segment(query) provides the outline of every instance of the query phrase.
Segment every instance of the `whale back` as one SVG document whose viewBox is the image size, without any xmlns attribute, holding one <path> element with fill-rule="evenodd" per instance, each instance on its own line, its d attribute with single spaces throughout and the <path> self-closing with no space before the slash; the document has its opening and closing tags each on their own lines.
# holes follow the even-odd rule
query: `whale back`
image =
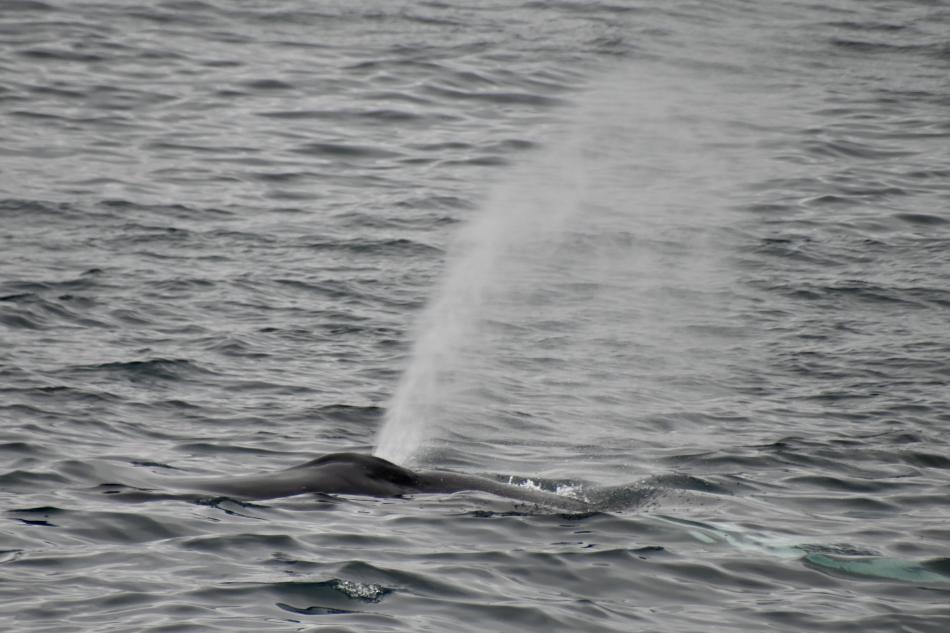
<svg viewBox="0 0 950 633">
<path fill-rule="evenodd" d="M 393 497 L 417 491 L 419 487 L 419 477 L 412 471 L 377 457 L 352 453 L 333 453 L 275 473 L 223 478 L 193 478 L 176 480 L 175 484 L 179 487 L 208 492 L 243 499 L 266 499 L 313 493 Z"/>
<path fill-rule="evenodd" d="M 452 493 L 464 491 L 478 491 L 538 506 L 580 513 L 591 511 L 590 504 L 583 500 L 538 489 L 514 485 L 474 475 L 434 470 L 417 473 L 419 480 L 417 491 L 428 493 Z"/>
<path fill-rule="evenodd" d="M 366 485 L 370 490 L 381 486 L 391 485 L 402 490 L 382 496 L 393 496 L 417 490 L 421 481 L 417 473 L 379 457 L 354 453 L 332 453 L 288 469 L 286 473 L 300 470 L 318 472 L 327 474 L 332 473 L 342 481 L 350 481 L 356 489 Z M 375 494 L 371 492 L 354 492 L 351 494 Z"/>
<path fill-rule="evenodd" d="M 390 497 L 416 493 L 451 493 L 469 490 L 485 492 L 502 497 L 546 507 L 576 512 L 589 511 L 589 504 L 581 500 L 553 493 L 511 485 L 478 476 L 444 471 L 430 471 L 416 472 L 378 457 L 353 453 L 334 453 L 319 457 L 308 462 L 273 473 L 240 477 L 177 480 L 178 486 L 245 499 L 266 499 L 310 493 Z"/>
</svg>

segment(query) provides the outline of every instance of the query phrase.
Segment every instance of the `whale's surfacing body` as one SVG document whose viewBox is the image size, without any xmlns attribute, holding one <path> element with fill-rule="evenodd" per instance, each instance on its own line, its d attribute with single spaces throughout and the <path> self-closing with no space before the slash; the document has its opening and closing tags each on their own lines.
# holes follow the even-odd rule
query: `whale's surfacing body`
<svg viewBox="0 0 950 633">
<path fill-rule="evenodd" d="M 540 490 L 507 484 L 481 477 L 444 471 L 413 471 L 378 457 L 353 453 L 332 453 L 278 472 L 252 476 L 225 478 L 195 478 L 176 481 L 180 487 L 242 499 L 259 500 L 313 493 L 383 497 L 396 497 L 420 493 L 451 493 L 468 490 L 485 492 L 507 498 L 573 512 L 583 512 L 589 509 L 588 504 L 578 499 Z"/>
</svg>

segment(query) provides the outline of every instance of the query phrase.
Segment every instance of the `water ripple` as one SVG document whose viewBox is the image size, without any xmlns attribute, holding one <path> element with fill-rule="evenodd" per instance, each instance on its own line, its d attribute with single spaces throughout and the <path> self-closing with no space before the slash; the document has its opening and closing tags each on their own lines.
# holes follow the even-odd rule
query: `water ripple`
<svg viewBox="0 0 950 633">
<path fill-rule="evenodd" d="M 726 0 L 656 7 L 607 1 L 268 3 L 168 0 L 143 4 L 7 0 L 0 12 L 0 189 L 0 479 L 5 510 L 0 517 L 0 618 L 21 631 L 295 630 L 310 625 L 340 630 L 837 631 L 947 631 L 947 383 L 948 229 L 947 11 L 933 3 L 742 4 Z M 300 496 L 253 504 L 180 492 L 179 477 L 269 473 L 341 449 L 369 452 L 407 372 L 421 356 L 433 360 L 416 418 L 429 422 L 417 466 L 461 470 L 518 484 L 585 491 L 601 511 L 566 515 L 473 492 L 394 498 Z M 412 349 L 435 325 L 420 312 L 441 297 L 447 346 Z"/>
</svg>

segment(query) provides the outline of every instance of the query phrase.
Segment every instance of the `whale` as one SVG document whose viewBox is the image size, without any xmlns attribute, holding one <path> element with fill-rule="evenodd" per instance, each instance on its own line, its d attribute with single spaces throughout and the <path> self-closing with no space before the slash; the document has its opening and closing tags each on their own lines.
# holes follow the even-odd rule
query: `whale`
<svg viewBox="0 0 950 633">
<path fill-rule="evenodd" d="M 176 488 L 228 497 L 238 500 L 264 500 L 306 494 L 319 494 L 386 498 L 420 494 L 446 494 L 465 491 L 482 492 L 517 501 L 569 512 L 579 513 L 591 511 L 590 505 L 584 500 L 537 489 L 505 483 L 484 477 L 441 470 L 415 471 L 376 456 L 347 452 L 324 455 L 308 462 L 275 472 L 249 476 L 176 479 L 173 483 Z"/>
<path fill-rule="evenodd" d="M 150 486 L 142 488 L 125 484 L 99 484 L 94 490 L 128 502 L 175 500 L 208 503 L 210 495 L 240 502 L 260 501 L 306 494 L 397 498 L 420 494 L 449 494 L 468 491 L 481 492 L 534 506 L 526 509 L 528 513 L 554 511 L 574 516 L 634 509 L 646 510 L 644 517 L 662 528 L 677 528 L 706 547 L 720 543 L 781 558 L 797 558 L 807 567 L 827 574 L 943 585 L 950 584 L 950 559 L 908 560 L 881 557 L 868 550 L 856 557 L 854 546 L 839 547 L 833 544 L 802 542 L 786 534 L 772 535 L 726 524 L 719 524 L 675 517 L 671 510 L 689 511 L 708 501 L 732 497 L 730 489 L 694 476 L 679 474 L 658 475 L 633 484 L 584 489 L 583 499 L 507 483 L 484 477 L 441 470 L 414 471 L 373 455 L 344 452 L 328 454 L 280 471 L 247 476 L 225 477 L 167 478 L 163 483 L 162 489 L 172 488 L 188 494 L 162 492 Z M 85 472 L 91 466 L 84 462 L 70 462 Z M 93 469 L 86 476 L 98 477 L 104 474 Z M 652 504 L 663 500 L 662 513 Z"/>
</svg>

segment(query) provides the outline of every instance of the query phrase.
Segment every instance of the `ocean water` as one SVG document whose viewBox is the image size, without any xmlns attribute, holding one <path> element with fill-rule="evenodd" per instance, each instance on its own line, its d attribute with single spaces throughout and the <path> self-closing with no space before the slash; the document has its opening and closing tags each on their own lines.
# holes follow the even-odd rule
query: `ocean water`
<svg viewBox="0 0 950 633">
<path fill-rule="evenodd" d="M 0 18 L 0 629 L 19 632 L 363 631 L 946 632 L 950 627 L 950 13 L 938 1 L 499 2 L 2 0 Z M 306 495 L 254 503 L 164 494 L 178 476 L 263 474 L 343 450 L 377 454 L 413 467 L 456 470 L 590 498 L 591 512 L 569 515 L 475 492 L 383 499 Z"/>
</svg>

